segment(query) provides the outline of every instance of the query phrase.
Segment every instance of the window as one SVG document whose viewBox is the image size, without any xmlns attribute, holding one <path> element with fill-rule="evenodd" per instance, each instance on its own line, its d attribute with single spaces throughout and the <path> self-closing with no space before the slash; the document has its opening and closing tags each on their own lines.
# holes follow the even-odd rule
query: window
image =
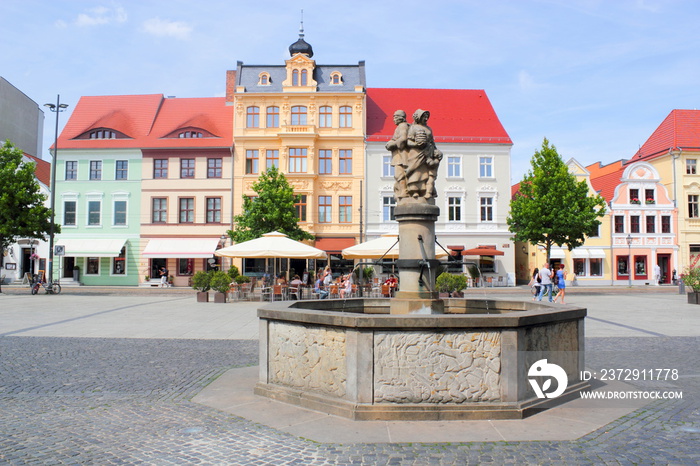
<svg viewBox="0 0 700 466">
<path fill-rule="evenodd" d="M 648 204 L 654 204 L 655 202 L 655 190 L 653 189 L 645 189 L 645 202 Z"/>
<path fill-rule="evenodd" d="M 694 175 L 697 174 L 697 160 L 695 159 L 686 159 L 686 174 L 690 175 Z"/>
<path fill-rule="evenodd" d="M 86 261 L 86 272 L 84 272 L 88 275 L 99 275 L 100 271 L 100 259 L 96 257 L 88 257 Z"/>
<path fill-rule="evenodd" d="M 292 71 L 292 86 L 299 86 L 299 70 L 296 69 Z"/>
<path fill-rule="evenodd" d="M 489 156 L 483 156 L 479 158 L 479 178 L 493 178 L 493 158 Z"/>
<path fill-rule="evenodd" d="M 688 218 L 699 218 L 699 195 L 688 195 Z"/>
<path fill-rule="evenodd" d="M 259 128 L 259 107 L 255 106 L 251 106 L 246 108 L 246 128 Z"/>
<path fill-rule="evenodd" d="M 220 196 L 215 198 L 206 198 L 206 223 L 221 223 L 221 200 Z"/>
<path fill-rule="evenodd" d="M 113 221 L 115 226 L 127 226 L 127 201 L 121 200 L 117 200 L 119 201 L 114 201 L 114 217 Z"/>
<path fill-rule="evenodd" d="M 259 153 L 258 150 L 246 150 L 246 161 L 245 174 L 257 174 L 258 172 Z"/>
<path fill-rule="evenodd" d="M 332 107 L 328 106 L 321 106 L 319 109 L 319 127 L 328 128 L 332 127 Z"/>
<path fill-rule="evenodd" d="M 167 198 L 152 198 L 152 223 L 167 223 Z"/>
<path fill-rule="evenodd" d="M 203 137 L 203 133 L 198 131 L 184 131 L 179 133 L 178 134 L 178 138 L 201 138 Z"/>
<path fill-rule="evenodd" d="M 647 257 L 645 256 L 634 256 L 634 270 L 635 276 L 639 276 L 641 275 L 643 276 L 647 275 L 646 268 L 646 261 Z"/>
<path fill-rule="evenodd" d="M 77 178 L 77 161 L 66 161 L 65 164 L 65 180 L 76 180 Z"/>
<path fill-rule="evenodd" d="M 154 179 L 167 178 L 168 176 L 168 159 L 154 159 L 154 172 L 153 177 Z"/>
<path fill-rule="evenodd" d="M 307 125 L 307 106 L 293 106 L 291 109 L 291 125 Z"/>
<path fill-rule="evenodd" d="M 330 196 L 319 196 L 318 215 L 318 223 L 330 223 L 332 220 L 332 200 Z"/>
<path fill-rule="evenodd" d="M 207 161 L 207 168 L 208 166 L 207 177 L 210 178 L 222 178 L 222 158 L 208 158 Z"/>
<path fill-rule="evenodd" d="M 616 215 L 614 218 L 614 232 L 619 234 L 624 233 L 624 216 L 620 215 Z"/>
<path fill-rule="evenodd" d="M 448 171 L 447 176 L 451 178 L 462 178 L 461 164 L 462 158 L 455 156 L 451 156 L 447 158 L 447 169 Z"/>
<path fill-rule="evenodd" d="M 266 86 L 270 84 L 270 77 L 268 73 L 264 72 L 261 72 L 259 76 L 259 80 L 258 85 L 261 85 Z"/>
<path fill-rule="evenodd" d="M 126 247 L 124 246 L 121 250 L 119 256 L 112 258 L 112 275 L 126 275 Z"/>
<path fill-rule="evenodd" d="M 194 263 L 194 259 L 190 258 L 178 258 L 178 275 L 185 276 L 193 275 Z"/>
<path fill-rule="evenodd" d="M 301 70 L 301 84 L 302 86 L 306 86 L 308 82 L 308 72 L 305 68 L 304 70 Z"/>
<path fill-rule="evenodd" d="M 90 180 L 101 180 L 102 162 L 100 161 L 91 161 L 90 164 Z"/>
<path fill-rule="evenodd" d="M 586 259 L 577 258 L 573 258 L 573 271 L 576 276 L 585 276 L 586 274 Z"/>
<path fill-rule="evenodd" d="M 671 216 L 664 215 L 662 216 L 661 217 L 661 233 L 671 233 Z"/>
<path fill-rule="evenodd" d="M 114 131 L 105 129 L 101 129 L 90 132 L 89 138 L 92 139 L 112 139 L 116 138 L 116 134 Z"/>
<path fill-rule="evenodd" d="M 289 148 L 289 173 L 307 173 L 307 148 Z"/>
<path fill-rule="evenodd" d="M 195 159 L 180 159 L 180 178 L 194 178 L 195 174 Z"/>
<path fill-rule="evenodd" d="M 637 189 L 629 189 L 629 193 L 630 203 L 633 204 L 638 204 L 640 203 L 639 194 L 639 190 Z"/>
<path fill-rule="evenodd" d="M 299 221 L 303 222 L 307 222 L 307 195 L 299 195 L 297 200 L 294 205 L 297 213 L 297 217 Z"/>
<path fill-rule="evenodd" d="M 396 201 L 393 195 L 391 196 L 384 196 L 383 199 L 382 217 L 384 222 L 392 221 L 396 220 L 395 219 L 394 211 L 396 206 Z"/>
<path fill-rule="evenodd" d="M 392 159 L 392 155 L 384 155 L 383 157 L 382 168 L 382 177 L 394 177 L 395 175 L 395 168 L 391 163 Z"/>
<path fill-rule="evenodd" d="M 332 174 L 332 150 L 323 149 L 319 151 L 319 174 Z"/>
<path fill-rule="evenodd" d="M 279 150 L 267 150 L 266 153 L 266 168 L 268 169 L 272 167 L 279 169 Z"/>
<path fill-rule="evenodd" d="M 342 75 L 340 72 L 336 71 L 332 73 L 331 74 L 330 84 L 332 85 L 341 85 L 342 83 Z"/>
<path fill-rule="evenodd" d="M 180 198 L 179 203 L 179 223 L 194 223 L 194 198 Z"/>
<path fill-rule="evenodd" d="M 352 174 L 352 150 L 339 150 L 339 174 Z"/>
<path fill-rule="evenodd" d="M 116 165 L 115 180 L 124 180 L 128 179 L 128 160 L 116 160 Z"/>
<path fill-rule="evenodd" d="M 654 216 L 647 216 L 646 219 L 646 233 L 655 233 L 656 227 L 656 217 Z"/>
<path fill-rule="evenodd" d="M 275 106 L 271 106 L 266 108 L 266 126 L 269 128 L 279 128 L 279 107 Z"/>
<path fill-rule="evenodd" d="M 350 223 L 352 220 L 352 196 L 339 196 L 339 223 Z"/>
<path fill-rule="evenodd" d="M 482 222 L 488 222 L 493 221 L 493 197 L 480 197 L 480 218 Z"/>
<path fill-rule="evenodd" d="M 66 226 L 70 225 L 71 226 L 77 226 L 77 211 L 76 213 L 77 205 L 77 201 L 64 201 L 64 214 L 63 225 Z"/>
<path fill-rule="evenodd" d="M 629 264 L 628 257 L 626 256 L 617 256 L 617 267 L 618 275 L 628 276 L 629 274 Z"/>
<path fill-rule="evenodd" d="M 461 221 L 461 197 L 448 197 L 448 221 Z"/>
<path fill-rule="evenodd" d="M 630 217 L 630 233 L 640 233 L 640 216 L 634 215 Z"/>
<path fill-rule="evenodd" d="M 99 226 L 101 223 L 101 201 L 88 201 L 88 225 L 93 226 Z"/>
<path fill-rule="evenodd" d="M 589 260 L 589 267 L 590 271 L 589 275 L 592 276 L 603 276 L 603 267 L 602 258 L 594 258 Z"/>
<path fill-rule="evenodd" d="M 352 107 L 348 106 L 341 106 L 339 110 L 339 128 L 352 128 Z"/>
</svg>

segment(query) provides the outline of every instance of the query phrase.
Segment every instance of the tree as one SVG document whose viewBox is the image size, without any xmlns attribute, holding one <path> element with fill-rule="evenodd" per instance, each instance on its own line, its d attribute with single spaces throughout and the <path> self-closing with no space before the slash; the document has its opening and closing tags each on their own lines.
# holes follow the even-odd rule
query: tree
<svg viewBox="0 0 700 466">
<path fill-rule="evenodd" d="M 601 223 L 599 218 L 604 216 L 606 203 L 600 195 L 590 196 L 586 181 L 577 181 L 575 176 L 571 174 L 554 146 L 545 138 L 541 150 L 536 151 L 531 162 L 532 168 L 521 181 L 519 189 L 510 205 L 510 214 L 507 220 L 510 232 L 514 234 L 513 240 L 543 246 L 546 250 L 547 262 L 549 262 L 551 247 L 555 244 L 559 246 L 566 245 L 570 250 L 583 244 L 586 237 L 596 234 Z"/>
<path fill-rule="evenodd" d="M 257 182 L 253 184 L 252 188 L 258 195 L 254 197 L 243 195 L 243 214 L 234 217 L 235 230 L 228 230 L 227 233 L 235 243 L 251 240 L 273 231 L 278 231 L 297 241 L 314 239 L 314 236 L 299 227 L 295 204 L 301 197 L 294 194 L 293 189 L 288 183 L 284 175 L 274 166 L 261 174 Z"/>
<path fill-rule="evenodd" d="M 23 161 L 23 153 L 8 140 L 0 148 L 0 254 L 4 254 L 4 250 L 18 239 L 23 238 L 31 238 L 44 239 L 50 230 L 51 210 L 43 205 L 47 197 L 41 193 L 39 184 L 35 177 L 35 163 L 27 163 Z"/>
</svg>

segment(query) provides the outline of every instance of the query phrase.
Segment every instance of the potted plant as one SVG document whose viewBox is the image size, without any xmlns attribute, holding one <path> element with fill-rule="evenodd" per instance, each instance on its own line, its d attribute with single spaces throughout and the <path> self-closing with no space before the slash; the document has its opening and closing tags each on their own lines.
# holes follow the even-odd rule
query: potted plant
<svg viewBox="0 0 700 466">
<path fill-rule="evenodd" d="M 229 274 L 225 272 L 221 271 L 216 271 L 211 274 L 210 284 L 211 288 L 215 291 L 214 298 L 214 303 L 226 303 L 227 294 L 230 288 L 231 278 Z"/>
<path fill-rule="evenodd" d="M 197 271 L 192 278 L 192 287 L 198 291 L 197 296 L 197 302 L 208 302 L 208 290 L 211 289 L 211 274 L 207 272 L 201 271 Z"/>
<path fill-rule="evenodd" d="M 700 267 L 687 267 L 685 271 L 681 276 L 681 280 L 685 286 L 691 289 L 692 291 L 687 293 L 688 301 L 689 304 L 700 304 Z"/>
<path fill-rule="evenodd" d="M 243 275 L 237 275 L 234 280 L 237 284 L 250 283 L 251 280 L 250 277 Z"/>
<path fill-rule="evenodd" d="M 460 274 L 458 275 L 445 272 L 438 276 L 436 283 L 437 290 L 443 293 L 447 293 L 448 297 L 457 297 L 462 297 L 461 291 L 465 288 L 467 283 L 465 276 Z M 456 295 L 460 293 L 460 296 Z"/>
</svg>

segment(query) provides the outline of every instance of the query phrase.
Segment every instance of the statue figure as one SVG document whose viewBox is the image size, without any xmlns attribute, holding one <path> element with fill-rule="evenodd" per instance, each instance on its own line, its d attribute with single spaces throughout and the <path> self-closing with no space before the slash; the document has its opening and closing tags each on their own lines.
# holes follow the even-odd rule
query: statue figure
<svg viewBox="0 0 700 466">
<path fill-rule="evenodd" d="M 407 138 L 410 125 L 406 122 L 406 113 L 402 110 L 395 110 L 393 117 L 396 128 L 393 137 L 386 145 L 386 149 L 392 153 L 391 165 L 395 168 L 395 175 L 394 196 L 396 201 L 402 198 L 408 197 L 407 191 L 405 169 L 406 169 L 407 149 Z"/>
<path fill-rule="evenodd" d="M 431 199 L 437 197 L 437 192 L 435 188 L 435 181 L 439 164 L 442 159 L 443 155 L 435 146 L 432 130 L 426 125 L 431 112 L 418 109 L 413 114 L 414 123 L 409 128 L 406 142 L 408 150 L 405 173 L 408 197 L 416 199 L 420 197 Z"/>
</svg>

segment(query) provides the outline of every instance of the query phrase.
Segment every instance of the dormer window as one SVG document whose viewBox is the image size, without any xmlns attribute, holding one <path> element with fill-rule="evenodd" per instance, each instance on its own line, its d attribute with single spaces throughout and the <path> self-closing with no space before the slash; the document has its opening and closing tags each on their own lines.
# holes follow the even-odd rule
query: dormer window
<svg viewBox="0 0 700 466">
<path fill-rule="evenodd" d="M 292 85 L 295 86 L 299 86 L 299 70 L 295 69 L 292 73 Z"/>
<path fill-rule="evenodd" d="M 271 80 L 269 73 L 265 72 L 261 72 L 259 76 L 259 80 L 258 85 L 266 86 L 270 86 Z"/>
<path fill-rule="evenodd" d="M 292 86 L 308 86 L 308 70 L 304 69 L 302 70 L 294 69 L 292 72 Z"/>
<path fill-rule="evenodd" d="M 107 129 L 99 129 L 90 132 L 89 137 L 91 139 L 116 139 L 116 134 L 114 131 Z"/>
<path fill-rule="evenodd" d="M 332 73 L 331 74 L 330 84 L 332 85 L 342 85 L 342 75 L 340 72 L 336 71 Z"/>
<path fill-rule="evenodd" d="M 201 138 L 203 137 L 203 133 L 198 131 L 183 131 L 185 132 L 180 132 L 178 135 L 179 138 Z"/>
</svg>

